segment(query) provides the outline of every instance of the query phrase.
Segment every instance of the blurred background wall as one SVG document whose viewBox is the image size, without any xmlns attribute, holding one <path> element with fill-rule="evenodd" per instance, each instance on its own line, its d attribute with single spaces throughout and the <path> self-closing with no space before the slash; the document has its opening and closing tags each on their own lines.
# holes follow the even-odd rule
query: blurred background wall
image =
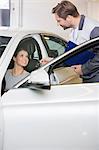
<svg viewBox="0 0 99 150">
<path fill-rule="evenodd" d="M 21 28 L 39 30 L 43 30 L 53 32 L 58 34 L 68 39 L 68 36 L 69 30 L 65 31 L 60 27 L 58 26 L 51 12 L 52 8 L 59 2 L 62 0 L 0 0 L 4 2 L 5 1 L 9 3 L 9 9 L 3 9 L 3 12 L 1 8 L 0 11 L 0 24 L 1 26 L 5 26 L 5 23 L 8 27 L 9 26 L 12 28 Z M 80 13 L 80 14 L 84 14 L 88 16 L 97 20 L 99 20 L 99 0 L 69 0 L 71 1 L 76 5 Z"/>
</svg>

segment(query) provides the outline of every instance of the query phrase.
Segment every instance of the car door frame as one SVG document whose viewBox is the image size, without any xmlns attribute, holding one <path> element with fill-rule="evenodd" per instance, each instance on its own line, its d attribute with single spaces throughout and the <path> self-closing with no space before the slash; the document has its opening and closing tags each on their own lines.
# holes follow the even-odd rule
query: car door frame
<svg viewBox="0 0 99 150">
<path fill-rule="evenodd" d="M 3 145 L 4 131 L 4 120 L 3 109 L 1 99 L 0 97 L 0 149 L 3 150 Z"/>
<path fill-rule="evenodd" d="M 2 72 L 0 82 L 0 86 L 2 89 L 2 81 L 4 77 L 6 71 L 9 65 L 15 51 L 18 45 L 22 39 L 26 38 L 31 36 L 32 37 L 37 41 L 38 44 L 38 41 L 34 38 L 35 36 L 34 37 L 31 35 L 36 34 L 32 32 L 34 31 L 28 31 L 30 32 L 26 31 L 28 32 L 23 32 L 19 31 L 18 33 L 13 36 L 5 49 L 5 50 L 2 55 L 0 59 L 0 65 L 1 63 L 0 68 L 0 72 Z M 0 96 L 2 93 L 0 89 L 0 91 Z"/>
</svg>

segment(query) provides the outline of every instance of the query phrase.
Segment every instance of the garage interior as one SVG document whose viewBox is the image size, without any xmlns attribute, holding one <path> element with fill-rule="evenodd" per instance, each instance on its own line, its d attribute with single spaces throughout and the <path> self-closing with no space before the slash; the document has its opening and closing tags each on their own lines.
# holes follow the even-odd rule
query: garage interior
<svg viewBox="0 0 99 150">
<path fill-rule="evenodd" d="M 70 30 L 71 29 L 65 30 L 58 25 L 51 11 L 51 9 L 63 0 L 0 0 L 0 74 L 0 145 L 0 150 L 99 150 L 99 79 L 93 83 L 83 82 L 82 78 L 83 74 L 80 66 L 80 72 L 78 75 L 75 71 L 76 67 L 72 68 L 71 64 L 67 66 L 67 62 L 70 57 L 75 56 L 81 52 L 92 52 L 94 51 L 88 51 L 96 48 L 95 54 L 93 59 L 97 53 L 97 57 L 92 66 L 85 70 L 89 71 L 92 70 L 92 73 L 96 72 L 99 78 L 99 50 L 99 38 L 89 40 L 83 43 L 74 43 L 71 41 L 68 42 Z M 79 13 L 99 21 L 99 0 L 69 0 L 77 6 Z M 7 81 L 12 84 L 11 80 L 5 75 L 9 72 L 12 77 L 16 78 L 22 76 L 24 72 L 29 75 L 23 77 L 19 80 L 15 83 L 10 87 L 6 88 Z M 45 64 L 40 61 L 46 58 L 49 58 Z M 21 31 L 20 29 L 31 30 L 35 31 Z M 69 49 L 69 42 L 74 45 Z M 86 54 L 79 58 L 81 62 L 81 58 L 85 58 Z M 89 72 L 87 74 L 90 78 L 91 73 Z M 24 56 L 25 59 L 19 59 Z M 88 28 L 92 25 L 88 24 Z M 75 63 L 78 65 L 82 63 Z M 87 37 L 85 33 L 84 37 Z M 89 53 L 88 54 L 88 60 L 89 58 Z"/>
<path fill-rule="evenodd" d="M 0 0 L 0 28 L 4 27 L 17 28 L 21 28 L 39 30 L 50 31 L 58 34 L 68 39 L 68 32 L 70 31 L 64 31 L 61 27 L 57 27 L 57 24 L 53 18 L 53 16 L 51 12 L 51 9 L 58 3 L 56 2 L 60 2 L 60 0 L 21 0 Z M 94 20 L 99 20 L 99 12 L 98 14 L 99 8 L 99 0 L 82 0 L 69 0 L 72 2 L 76 5 L 80 13 L 92 18 L 96 19 Z"/>
</svg>

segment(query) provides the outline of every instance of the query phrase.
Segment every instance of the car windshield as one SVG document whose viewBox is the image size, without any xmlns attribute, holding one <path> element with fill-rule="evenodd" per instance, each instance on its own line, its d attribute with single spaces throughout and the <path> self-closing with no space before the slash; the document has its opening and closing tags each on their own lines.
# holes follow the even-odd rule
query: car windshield
<svg viewBox="0 0 99 150">
<path fill-rule="evenodd" d="M 0 36 L 0 57 L 1 57 L 5 49 L 11 38 L 11 37 L 4 36 Z"/>
</svg>

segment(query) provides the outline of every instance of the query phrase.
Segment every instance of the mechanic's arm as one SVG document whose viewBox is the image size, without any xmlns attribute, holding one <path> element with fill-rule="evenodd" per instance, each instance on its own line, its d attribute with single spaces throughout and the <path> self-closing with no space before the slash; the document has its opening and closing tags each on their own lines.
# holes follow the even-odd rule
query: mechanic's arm
<svg viewBox="0 0 99 150">
<path fill-rule="evenodd" d="M 88 60 L 86 63 L 81 66 L 81 68 L 83 75 L 85 75 L 95 72 L 98 68 L 99 70 L 99 46 L 97 46 L 92 49 L 95 55 L 92 59 Z M 90 39 L 95 39 L 93 38 L 99 37 L 99 27 L 95 27 L 91 32 L 90 37 Z"/>
<path fill-rule="evenodd" d="M 77 74 L 82 75 L 87 75 L 94 72 L 98 69 L 99 69 L 99 55 L 95 55 L 94 58 L 86 62 L 85 64 L 81 65 L 75 65 L 71 66 Z M 99 52 L 99 49 L 98 50 Z"/>
<path fill-rule="evenodd" d="M 96 46 L 93 50 L 93 51 L 95 54 L 94 58 L 87 61 L 85 64 L 81 65 L 75 65 L 71 67 L 75 69 L 73 70 L 80 75 L 87 75 L 94 72 L 95 70 L 99 69 L 99 46 Z M 99 37 L 99 27 L 95 27 L 92 31 L 90 35 L 90 39 L 92 39 L 98 37 Z"/>
</svg>

